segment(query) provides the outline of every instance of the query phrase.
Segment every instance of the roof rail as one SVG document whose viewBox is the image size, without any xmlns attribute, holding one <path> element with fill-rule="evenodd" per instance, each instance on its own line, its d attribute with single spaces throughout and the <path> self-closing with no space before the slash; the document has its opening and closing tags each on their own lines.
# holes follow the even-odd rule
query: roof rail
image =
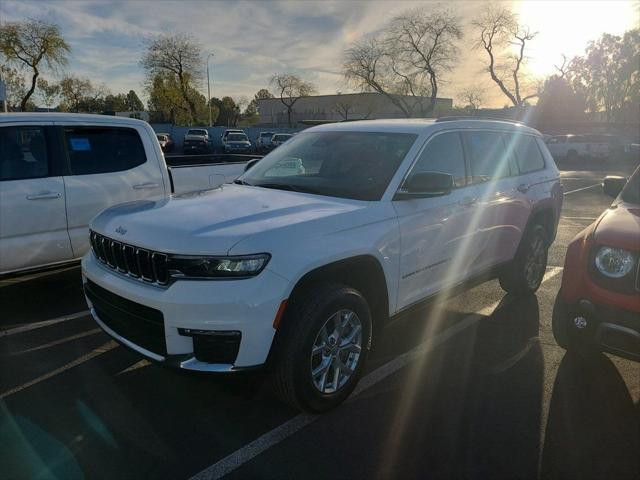
<svg viewBox="0 0 640 480">
<path fill-rule="evenodd" d="M 491 120 L 507 122 L 517 124 L 523 124 L 523 122 L 519 120 L 516 120 L 505 118 L 490 116 L 446 116 L 444 117 L 440 117 L 435 120 L 436 123 L 443 122 L 459 120 Z"/>
</svg>

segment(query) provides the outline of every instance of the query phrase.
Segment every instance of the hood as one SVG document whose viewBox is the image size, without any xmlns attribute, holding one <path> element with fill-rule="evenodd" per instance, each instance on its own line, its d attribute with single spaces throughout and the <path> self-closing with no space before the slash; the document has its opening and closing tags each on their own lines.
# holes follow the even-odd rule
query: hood
<svg viewBox="0 0 640 480">
<path fill-rule="evenodd" d="M 606 211 L 598 224 L 596 228 L 595 237 L 596 243 L 636 251 L 640 250 L 640 205 L 621 202 L 614 207 Z"/>
<path fill-rule="evenodd" d="M 155 201 L 137 201 L 109 208 L 96 217 L 91 224 L 91 228 L 104 235 L 132 245 L 169 253 L 225 255 L 237 243 L 252 236 L 269 234 L 275 231 L 292 230 L 304 235 L 321 235 L 326 228 L 333 230 L 355 226 L 353 216 L 344 214 L 366 209 L 368 202 L 313 195 L 256 187 L 227 184 L 217 189 L 195 192 Z M 297 228 L 304 223 L 315 225 L 305 228 Z"/>
</svg>

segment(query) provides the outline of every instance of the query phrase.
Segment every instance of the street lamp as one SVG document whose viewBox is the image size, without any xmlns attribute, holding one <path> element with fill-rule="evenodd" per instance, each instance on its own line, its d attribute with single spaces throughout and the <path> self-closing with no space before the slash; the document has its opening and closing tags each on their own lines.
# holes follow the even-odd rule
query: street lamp
<svg viewBox="0 0 640 480">
<path fill-rule="evenodd" d="M 209 61 L 210 57 L 215 55 L 213 53 L 209 53 L 207 57 L 207 77 L 208 99 L 208 107 L 209 113 L 208 111 L 209 127 L 213 126 L 212 125 L 212 110 L 211 103 L 210 84 L 209 65 Z"/>
</svg>

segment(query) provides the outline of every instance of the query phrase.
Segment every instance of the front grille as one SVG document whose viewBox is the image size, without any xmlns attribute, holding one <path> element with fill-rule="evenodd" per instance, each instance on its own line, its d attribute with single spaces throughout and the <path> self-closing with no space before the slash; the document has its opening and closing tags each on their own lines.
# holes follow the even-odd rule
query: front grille
<svg viewBox="0 0 640 480">
<path fill-rule="evenodd" d="M 164 286 L 169 283 L 168 260 L 167 254 L 140 248 L 111 239 L 91 230 L 90 237 L 92 251 L 98 260 L 111 269 L 128 276 L 145 282 Z"/>
<path fill-rule="evenodd" d="M 108 291 L 89 280 L 84 285 L 86 294 L 90 301 L 99 319 L 118 335 L 147 350 L 160 355 L 167 355 L 164 327 L 164 319 L 161 311 L 134 302 Z"/>
</svg>

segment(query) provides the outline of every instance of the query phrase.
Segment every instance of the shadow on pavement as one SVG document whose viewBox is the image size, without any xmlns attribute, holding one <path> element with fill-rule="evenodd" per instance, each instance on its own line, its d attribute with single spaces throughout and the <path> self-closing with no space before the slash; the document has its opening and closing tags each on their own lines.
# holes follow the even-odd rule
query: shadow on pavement
<svg viewBox="0 0 640 480">
<path fill-rule="evenodd" d="M 231 474 L 230 478 L 306 478 L 439 479 L 462 478 L 466 479 L 537 478 L 538 474 L 543 376 L 543 361 L 538 339 L 539 313 L 537 297 L 517 298 L 506 296 L 493 314 L 481 320 L 357 397 Z M 401 343 L 419 337 L 426 324 L 412 323 L 397 328 L 400 333 L 386 337 L 384 342 Z M 436 320 L 426 313 L 427 322 Z M 450 312 L 447 317 L 458 315 Z"/>
<path fill-rule="evenodd" d="M 551 400 L 542 463 L 541 477 L 547 479 L 640 479 L 640 403 L 634 406 L 624 381 L 610 359 L 601 354 L 586 358 L 569 353 L 564 356 L 558 371 Z"/>
</svg>

